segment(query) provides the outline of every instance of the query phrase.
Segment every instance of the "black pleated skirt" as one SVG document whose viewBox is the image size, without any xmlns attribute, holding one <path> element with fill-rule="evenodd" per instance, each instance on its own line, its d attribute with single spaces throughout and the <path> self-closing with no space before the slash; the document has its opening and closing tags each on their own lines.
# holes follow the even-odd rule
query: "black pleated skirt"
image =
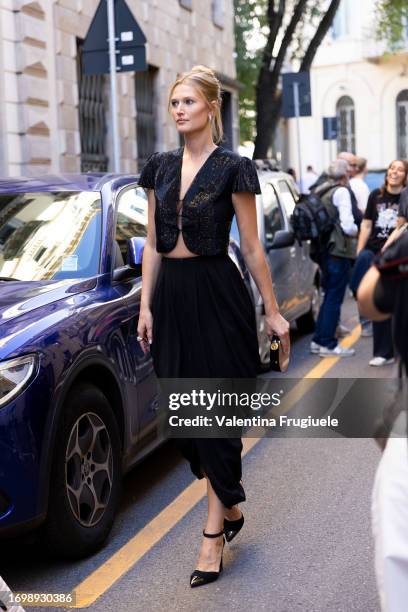
<svg viewBox="0 0 408 612">
<path fill-rule="evenodd" d="M 254 307 L 241 275 L 229 256 L 200 256 L 188 258 L 169 258 L 163 257 L 152 302 L 153 326 L 153 340 L 151 350 L 155 372 L 159 378 L 255 378 L 260 367 Z M 245 500 L 245 493 L 241 483 L 242 473 L 241 455 L 242 443 L 241 438 L 176 439 L 175 444 L 190 463 L 191 470 L 197 478 L 203 478 L 203 471 L 208 477 L 217 495 L 225 506 L 230 507 Z"/>
</svg>

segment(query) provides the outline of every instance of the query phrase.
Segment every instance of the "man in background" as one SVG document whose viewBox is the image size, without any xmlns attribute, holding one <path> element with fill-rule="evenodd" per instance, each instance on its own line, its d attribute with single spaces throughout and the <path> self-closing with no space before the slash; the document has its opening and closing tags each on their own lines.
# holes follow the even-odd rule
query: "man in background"
<svg viewBox="0 0 408 612">
<path fill-rule="evenodd" d="M 356 162 L 357 173 L 351 177 L 349 182 L 350 186 L 356 197 L 358 207 L 363 214 L 366 208 L 368 199 L 370 192 L 367 184 L 364 179 L 364 178 L 367 173 L 367 160 L 362 157 L 356 157 Z"/>
<path fill-rule="evenodd" d="M 302 175 L 302 179 L 301 183 L 300 188 L 301 193 L 308 194 L 310 193 L 310 187 L 317 181 L 318 177 L 317 173 L 315 173 L 312 166 L 308 165 L 306 169 L 306 174 Z"/>
<path fill-rule="evenodd" d="M 348 189 L 349 189 L 352 203 L 352 209 L 354 220 L 358 227 L 359 228 L 363 217 L 363 213 L 359 210 L 356 194 L 351 186 L 351 180 L 357 176 L 358 172 L 358 168 L 357 157 L 352 153 L 346 152 L 342 152 L 338 154 L 337 159 L 341 159 L 345 160 L 348 164 L 349 168 L 348 174 L 349 178 L 349 182 Z"/>
<path fill-rule="evenodd" d="M 337 157 L 337 160 L 343 160 L 347 162 L 348 166 L 348 177 L 349 181 L 357 175 L 358 169 L 357 157 L 353 153 L 345 152 L 340 152 Z M 357 198 L 355 193 L 348 182 L 347 187 L 350 193 L 352 208 L 352 213 L 357 226 L 359 229 L 363 216 L 363 214 L 358 207 Z M 310 191 L 314 193 L 318 187 L 323 184 L 328 180 L 328 174 L 324 171 L 313 184 L 309 186 Z"/>
<path fill-rule="evenodd" d="M 356 168 L 357 172 L 350 179 L 349 184 L 356 198 L 358 208 L 364 215 L 370 193 L 368 186 L 364 180 L 364 178 L 367 172 L 367 160 L 362 157 L 355 157 Z M 373 334 L 372 322 L 360 314 L 361 334 L 362 337 L 371 337 Z"/>
<path fill-rule="evenodd" d="M 358 229 L 352 214 L 351 191 L 348 185 L 349 167 L 346 160 L 338 159 L 331 163 L 327 173 L 328 180 L 317 188 L 314 193 L 320 198 L 334 222 L 334 227 L 330 236 L 328 250 L 321 262 L 322 284 L 324 291 L 324 298 L 320 308 L 314 335 L 310 347 L 310 351 L 322 357 L 330 356 L 345 357 L 354 355 L 354 349 L 339 346 L 336 336 L 336 329 L 340 320 L 341 307 L 348 282 L 351 262 L 355 255 L 355 242 L 352 238 L 357 235 Z"/>
<path fill-rule="evenodd" d="M 349 165 L 350 169 L 349 170 L 349 178 L 353 178 L 357 173 L 358 172 L 357 161 L 357 157 L 352 153 L 343 151 L 343 152 L 338 153 L 337 158 L 338 159 L 342 159 L 346 161 Z"/>
</svg>

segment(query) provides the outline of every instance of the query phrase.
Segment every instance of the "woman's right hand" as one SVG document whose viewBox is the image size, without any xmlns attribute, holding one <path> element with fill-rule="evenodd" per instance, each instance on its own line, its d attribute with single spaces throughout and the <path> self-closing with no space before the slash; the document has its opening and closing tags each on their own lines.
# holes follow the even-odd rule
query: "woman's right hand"
<svg viewBox="0 0 408 612">
<path fill-rule="evenodd" d="M 139 315 L 137 330 L 138 338 L 139 343 L 144 354 L 146 354 L 149 350 L 149 345 L 151 345 L 153 340 L 152 331 L 153 321 L 153 317 L 151 312 L 149 308 L 141 308 Z"/>
<path fill-rule="evenodd" d="M 284 353 L 288 354 L 290 350 L 290 336 L 289 332 L 290 326 L 288 321 L 281 315 L 279 311 L 265 315 L 265 326 L 267 335 L 271 339 L 275 333 L 281 340 L 282 348 Z"/>
</svg>

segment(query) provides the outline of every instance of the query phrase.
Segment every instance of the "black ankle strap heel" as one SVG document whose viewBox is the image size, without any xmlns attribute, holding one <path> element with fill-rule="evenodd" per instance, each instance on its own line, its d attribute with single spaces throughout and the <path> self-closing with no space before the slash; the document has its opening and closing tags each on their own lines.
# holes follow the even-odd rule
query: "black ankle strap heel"
<svg viewBox="0 0 408 612">
<path fill-rule="evenodd" d="M 206 530 L 203 530 L 203 536 L 207 537 L 208 538 L 212 538 L 221 537 L 219 536 L 224 535 L 224 530 L 220 531 L 219 533 L 213 534 L 209 534 L 204 531 Z"/>
<path fill-rule="evenodd" d="M 238 533 L 241 529 L 244 523 L 244 515 L 242 514 L 240 518 L 234 521 L 229 521 L 231 520 L 224 519 L 224 528 L 225 538 L 227 542 L 231 542 L 231 541 Z"/>
<path fill-rule="evenodd" d="M 190 576 L 190 586 L 195 587 L 203 585 L 217 580 L 219 576 L 223 569 L 223 559 L 222 559 L 225 542 L 225 538 L 223 537 L 223 545 L 220 563 L 219 567 L 219 571 L 212 571 L 208 572 L 199 570 L 196 569 Z M 209 538 L 213 538 L 224 536 L 224 529 L 218 533 L 214 534 L 207 534 L 203 529 L 203 536 Z"/>
</svg>

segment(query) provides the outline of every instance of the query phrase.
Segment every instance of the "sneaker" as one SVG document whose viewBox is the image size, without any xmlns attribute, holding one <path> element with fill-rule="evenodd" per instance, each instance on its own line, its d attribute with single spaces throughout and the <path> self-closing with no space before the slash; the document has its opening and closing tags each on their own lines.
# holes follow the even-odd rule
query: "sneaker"
<svg viewBox="0 0 408 612">
<path fill-rule="evenodd" d="M 361 333 L 361 337 L 372 337 L 373 335 L 373 330 L 371 325 L 369 326 L 362 326 Z"/>
<path fill-rule="evenodd" d="M 341 324 L 340 323 L 337 327 L 336 332 L 337 337 L 344 337 L 351 334 L 351 330 L 345 326 Z"/>
<path fill-rule="evenodd" d="M 349 357 L 355 355 L 355 350 L 352 348 L 347 348 L 337 345 L 334 349 L 330 349 L 326 347 L 321 347 L 319 354 L 320 357 L 334 356 L 335 357 Z"/>
<path fill-rule="evenodd" d="M 389 365 L 395 362 L 394 358 L 387 359 L 383 357 L 375 357 L 369 361 L 369 366 L 379 367 L 387 365 Z"/>
<path fill-rule="evenodd" d="M 319 354 L 321 348 L 323 348 L 322 346 L 317 343 L 313 341 L 311 341 L 310 346 L 310 352 L 313 354 Z"/>
</svg>

